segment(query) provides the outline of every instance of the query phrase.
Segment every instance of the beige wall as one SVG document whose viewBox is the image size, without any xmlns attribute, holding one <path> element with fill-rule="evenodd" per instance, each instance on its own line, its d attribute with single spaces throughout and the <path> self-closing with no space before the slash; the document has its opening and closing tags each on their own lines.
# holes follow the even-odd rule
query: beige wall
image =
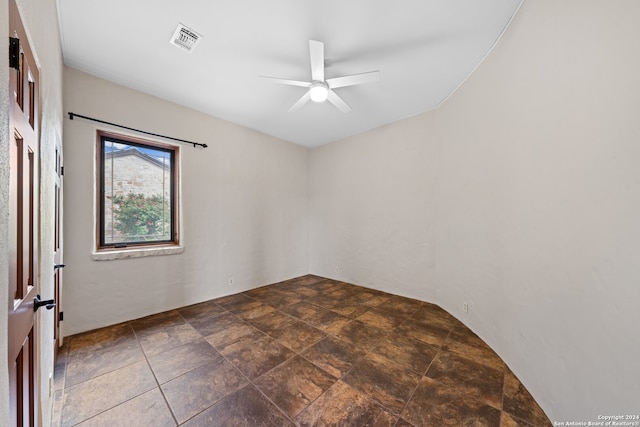
<svg viewBox="0 0 640 427">
<path fill-rule="evenodd" d="M 17 0 L 18 5 L 40 70 L 41 135 L 40 148 L 39 270 L 39 293 L 45 298 L 53 298 L 53 200 L 54 143 L 62 139 L 62 64 L 58 28 L 56 2 L 52 0 Z M 7 316 L 8 296 L 7 247 L 8 156 L 9 139 L 8 118 L 8 79 L 9 75 L 7 43 L 2 43 L 0 49 L 0 258 L 0 339 L 1 345 L 0 360 L 7 361 L 7 329 L 6 324 Z M 53 372 L 53 311 L 40 310 L 38 316 L 37 338 L 40 351 L 39 365 L 41 406 L 39 413 L 43 425 L 48 425 L 50 418 L 49 377 Z M 0 369 L 0 420 L 8 419 L 8 397 L 7 368 Z M 0 0 L 0 34 L 8 35 L 8 1 Z"/>
<path fill-rule="evenodd" d="M 309 262 L 310 272 L 433 302 L 436 298 L 434 228 L 436 207 L 435 201 L 437 162 L 437 141 L 432 137 L 434 130 L 432 121 L 420 116 L 312 150 L 310 166 L 310 255 Z"/>
<path fill-rule="evenodd" d="M 640 83 L 640 1 L 535 0 L 526 2 L 495 49 L 455 95 L 438 110 L 311 151 L 310 271 L 440 303 L 488 341 L 513 369 L 554 421 L 597 420 L 597 415 L 638 413 L 640 340 L 637 331 L 640 320 L 640 261 Z M 463 300 L 471 304 L 468 316 L 462 312 Z"/>
<path fill-rule="evenodd" d="M 206 149 L 181 145 L 181 184 L 182 224 L 181 237 L 185 249 L 183 254 L 111 261 L 93 261 L 95 192 L 94 176 L 96 124 L 78 118 L 65 121 L 65 257 L 64 334 L 68 335 L 275 282 L 307 273 L 308 209 L 308 150 L 265 135 L 106 81 L 70 68 L 65 68 L 65 110 L 158 133 L 208 144 Z M 234 285 L 228 286 L 229 277 L 234 277 Z"/>
</svg>

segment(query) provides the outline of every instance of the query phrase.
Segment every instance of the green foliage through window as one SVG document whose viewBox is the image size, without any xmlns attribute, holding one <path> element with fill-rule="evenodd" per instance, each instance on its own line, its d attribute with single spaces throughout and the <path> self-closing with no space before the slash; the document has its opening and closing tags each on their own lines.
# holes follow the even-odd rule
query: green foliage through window
<svg viewBox="0 0 640 427">
<path fill-rule="evenodd" d="M 146 197 L 142 194 L 129 193 L 125 196 L 114 196 L 113 199 L 115 223 L 115 228 L 125 236 L 128 241 L 164 240 L 170 238 L 170 206 L 161 195 L 154 195 Z"/>
</svg>

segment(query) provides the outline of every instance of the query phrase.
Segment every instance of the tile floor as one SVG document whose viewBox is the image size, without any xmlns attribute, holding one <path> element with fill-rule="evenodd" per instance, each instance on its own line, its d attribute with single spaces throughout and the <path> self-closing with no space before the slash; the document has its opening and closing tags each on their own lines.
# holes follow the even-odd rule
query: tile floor
<svg viewBox="0 0 640 427">
<path fill-rule="evenodd" d="M 517 378 L 481 339 L 439 306 L 316 276 L 306 276 L 67 338 L 59 355 L 55 373 L 54 426 L 250 426 L 453 426 L 514 427 L 551 426 L 549 420 Z"/>
</svg>

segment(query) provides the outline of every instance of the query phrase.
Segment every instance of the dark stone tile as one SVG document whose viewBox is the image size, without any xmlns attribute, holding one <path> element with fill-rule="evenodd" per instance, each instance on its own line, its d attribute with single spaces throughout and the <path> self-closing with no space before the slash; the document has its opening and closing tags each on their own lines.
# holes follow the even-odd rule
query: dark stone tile
<svg viewBox="0 0 640 427">
<path fill-rule="evenodd" d="M 282 282 L 275 283 L 271 286 L 275 289 L 289 291 L 293 292 L 297 289 L 301 288 L 305 288 L 308 286 L 302 283 L 298 283 L 298 278 L 294 278 L 294 279 L 283 280 Z"/>
<path fill-rule="evenodd" d="M 321 369 L 299 356 L 295 356 L 254 381 L 255 385 L 264 392 L 267 397 L 286 412 L 289 416 L 294 417 L 304 409 L 334 383 L 337 380 Z"/>
<path fill-rule="evenodd" d="M 262 300 L 273 294 L 278 284 L 270 285 L 263 286 L 246 291 L 245 290 L 242 294 L 251 298 L 255 300 Z"/>
<path fill-rule="evenodd" d="M 77 425 L 80 427 L 129 427 L 134 424 L 140 426 L 167 427 L 175 427 L 176 423 L 159 389 L 155 388 L 151 390 L 83 422 Z"/>
<path fill-rule="evenodd" d="M 55 362 L 55 367 L 58 367 L 58 365 L 62 365 L 66 364 L 68 358 L 69 350 L 69 342 L 71 341 L 71 337 L 68 337 L 64 339 L 64 343 L 63 345 L 58 347 L 57 352 L 57 356 Z"/>
<path fill-rule="evenodd" d="M 273 286 L 273 288 L 285 293 L 291 296 L 301 297 L 300 292 L 311 289 L 304 285 L 300 285 L 295 283 L 289 282 L 282 282 Z"/>
<path fill-rule="evenodd" d="M 351 318 L 355 318 L 365 313 L 371 309 L 371 307 L 363 304 L 354 303 L 347 300 L 337 300 L 333 305 L 327 308 L 337 313 Z"/>
<path fill-rule="evenodd" d="M 328 279 L 319 276 L 311 275 L 304 275 L 306 276 L 301 276 L 297 278 L 292 279 L 288 282 L 294 283 L 298 285 L 303 285 L 307 286 L 316 284 L 328 280 Z"/>
<path fill-rule="evenodd" d="M 221 357 L 219 353 L 207 342 L 203 338 L 200 341 L 173 348 L 162 353 L 149 357 L 148 360 L 159 384 L 162 384 L 204 364 L 214 361 Z"/>
<path fill-rule="evenodd" d="M 247 316 L 247 314 L 257 309 L 272 311 L 275 310 L 268 310 L 269 306 L 262 301 L 257 300 L 253 299 L 249 299 L 248 301 L 238 303 L 233 305 L 229 307 L 228 311 L 243 318 Z"/>
<path fill-rule="evenodd" d="M 209 335 L 221 329 L 221 323 L 227 322 L 229 317 L 236 317 L 226 312 L 226 314 L 213 315 L 200 317 L 195 317 L 188 320 L 188 324 L 192 326 L 196 330 L 203 336 Z"/>
<path fill-rule="evenodd" d="M 420 375 L 400 365 L 391 362 L 374 354 L 368 354 L 354 365 L 350 371 L 343 377 L 343 381 L 353 387 L 367 394 L 386 407 L 399 414 L 420 380 Z"/>
<path fill-rule="evenodd" d="M 258 391 L 251 384 L 230 395 L 185 423 L 182 427 L 201 427 L 222 426 L 245 427 L 272 427 L 276 426 L 289 427 L 294 425 L 278 408 L 268 401 L 266 397 Z"/>
<path fill-rule="evenodd" d="M 380 309 L 410 315 L 414 313 L 424 305 L 421 301 L 417 300 L 396 295 L 392 295 L 382 303 L 377 306 Z"/>
<path fill-rule="evenodd" d="M 265 303 L 273 307 L 281 310 L 289 306 L 299 302 L 302 300 L 298 295 L 294 294 L 283 294 L 276 296 L 272 296 L 263 300 Z"/>
<path fill-rule="evenodd" d="M 301 302 L 288 307 L 284 310 L 291 315 L 297 318 L 305 321 L 322 330 L 327 333 L 334 334 L 342 327 L 351 321 L 351 319 L 327 309 L 305 302 Z"/>
<path fill-rule="evenodd" d="M 65 361 L 63 363 L 60 359 L 56 360 L 54 370 L 54 390 L 58 390 L 63 389 L 65 385 L 66 369 L 67 369 L 66 356 L 64 357 Z"/>
<path fill-rule="evenodd" d="M 550 426 L 549 421 L 524 388 L 494 352 L 467 327 L 438 306 L 350 284 L 314 276 L 305 276 L 260 288 L 66 338 L 64 348 L 59 350 L 54 379 L 53 427 L 80 423 L 84 426 L 131 425 L 132 416 L 145 425 L 176 425 L 172 416 L 143 357 L 144 353 L 167 395 L 174 413 L 189 426 L 208 425 L 329 425 L 352 426 L 379 425 L 403 427 L 455 425 L 517 427 Z M 416 390 L 417 383 L 428 366 L 428 371 Z M 262 389 L 258 392 L 247 376 Z"/>
<path fill-rule="evenodd" d="M 185 307 L 177 310 L 180 315 L 188 322 L 192 320 L 203 319 L 203 318 L 210 319 L 222 315 L 228 311 L 213 301 L 204 302 Z"/>
<path fill-rule="evenodd" d="M 368 300 L 361 302 L 364 304 L 373 307 L 377 307 L 384 306 L 384 305 L 388 300 L 391 295 L 390 294 L 386 294 L 384 295 L 377 295 L 367 299 Z"/>
<path fill-rule="evenodd" d="M 365 354 L 365 351 L 354 346 L 350 343 L 334 337 L 328 337 L 315 344 L 303 353 L 303 356 L 336 378 L 341 378 L 357 361 L 361 357 Z"/>
<path fill-rule="evenodd" d="M 147 356 L 158 354 L 170 349 L 176 347 L 189 343 L 201 340 L 202 335 L 189 324 L 185 323 L 165 327 L 161 329 L 157 329 L 154 333 L 143 336 L 140 340 L 140 345 Z"/>
<path fill-rule="evenodd" d="M 323 291 L 319 291 L 319 294 L 315 296 L 307 298 L 304 301 L 313 305 L 327 309 L 332 309 L 330 308 L 340 303 L 333 298 L 326 295 Z"/>
<path fill-rule="evenodd" d="M 131 321 L 130 324 L 139 339 L 146 336 L 154 334 L 167 328 L 184 324 L 185 321 L 176 310 L 156 314 L 139 319 Z"/>
<path fill-rule="evenodd" d="M 235 311 L 235 314 L 240 317 L 244 320 L 249 320 L 266 315 L 276 312 L 277 310 L 269 305 L 259 301 L 255 301 L 249 304 L 243 305 L 242 308 Z"/>
<path fill-rule="evenodd" d="M 329 279 L 325 279 L 312 284 L 307 286 L 309 287 L 318 291 L 320 296 L 324 294 L 332 291 L 340 286 L 340 282 Z"/>
<path fill-rule="evenodd" d="M 368 350 L 373 348 L 381 341 L 387 337 L 387 333 L 382 330 L 365 324 L 357 320 L 353 320 L 339 329 L 336 333 L 337 336 L 349 342 L 353 345 L 362 349 Z"/>
<path fill-rule="evenodd" d="M 271 338 L 266 336 L 257 337 L 253 334 L 244 337 L 222 349 L 221 353 L 243 373 L 251 379 L 256 378 L 294 356 L 295 353 L 281 345 Z"/>
<path fill-rule="evenodd" d="M 364 288 L 360 288 L 359 292 L 358 292 L 351 297 L 351 300 L 358 303 L 367 305 L 372 307 L 376 307 L 385 303 L 392 295 L 384 292 L 372 289 Z"/>
<path fill-rule="evenodd" d="M 364 426 L 371 427 L 394 427 L 398 417 L 362 392 L 354 389 L 341 381 L 338 381 L 295 418 L 301 427 L 318 427 L 333 426 L 356 427 Z"/>
<path fill-rule="evenodd" d="M 308 298 L 314 297 L 320 294 L 320 291 L 311 287 L 302 285 L 297 285 L 299 286 L 292 287 L 290 288 L 291 292 L 295 293 L 296 296 L 302 300 L 304 300 Z"/>
<path fill-rule="evenodd" d="M 418 322 L 443 329 L 449 330 L 461 323 L 447 312 L 435 304 L 424 303 L 417 311 L 413 313 L 411 317 Z"/>
<path fill-rule="evenodd" d="M 398 332 L 419 340 L 431 344 L 439 346 L 443 344 L 449 333 L 448 330 L 420 323 L 411 318 L 409 318 L 402 323 L 397 329 Z"/>
<path fill-rule="evenodd" d="M 164 384 L 161 387 L 167 401 L 179 423 L 182 423 L 204 410 L 226 396 L 238 390 L 248 384 L 247 379 L 233 366 L 223 358 L 218 358 Z"/>
<path fill-rule="evenodd" d="M 518 418 L 537 426 L 551 426 L 551 423 L 543 411 L 528 391 L 511 371 L 507 369 L 504 379 L 504 391 L 503 410 L 508 413 Z"/>
<path fill-rule="evenodd" d="M 329 289 L 322 294 L 326 297 L 336 301 L 342 301 L 347 300 L 350 302 L 354 302 L 356 301 L 351 301 L 352 297 L 357 293 L 357 287 L 341 282 Z"/>
<path fill-rule="evenodd" d="M 474 333 L 471 330 L 461 323 L 458 323 L 455 327 L 451 332 L 450 337 L 453 340 L 462 344 L 470 345 L 478 347 L 484 347 L 489 348 L 488 344 Z"/>
<path fill-rule="evenodd" d="M 482 402 L 468 397 L 463 393 L 459 393 L 457 389 L 447 387 L 427 377 L 423 377 L 416 391 L 402 413 L 402 417 L 417 426 L 433 427 L 452 426 L 469 426 L 500 427 L 501 411 Z"/>
<path fill-rule="evenodd" d="M 64 397 L 63 390 L 55 390 L 53 394 L 53 404 L 51 416 L 51 427 L 60 427 L 61 423 L 61 417 L 63 406 Z"/>
<path fill-rule="evenodd" d="M 258 339 L 266 335 L 252 326 L 243 322 L 239 323 L 235 323 L 231 325 L 226 329 L 220 331 L 206 337 L 206 340 L 218 350 L 220 351 L 224 350 L 227 346 L 231 345 L 244 338 L 250 335 L 254 339 Z"/>
<path fill-rule="evenodd" d="M 490 367 L 497 370 L 504 372 L 506 366 L 500 357 L 492 350 L 487 346 L 477 346 L 458 341 L 452 332 L 452 334 L 450 334 L 443 347 L 443 349 L 464 358 Z"/>
<path fill-rule="evenodd" d="M 372 352 L 388 360 L 401 365 L 412 370 L 422 376 L 439 350 L 438 346 L 420 341 L 402 334 L 392 333 L 372 350 Z"/>
<path fill-rule="evenodd" d="M 271 335 L 279 331 L 292 325 L 296 321 L 293 318 L 284 314 L 279 311 L 276 311 L 271 313 L 248 320 L 248 323 L 267 334 Z"/>
<path fill-rule="evenodd" d="M 283 311 L 292 316 L 298 319 L 306 321 L 314 317 L 316 317 L 322 312 L 320 311 L 327 312 L 329 311 L 305 301 L 302 301 L 285 308 Z"/>
<path fill-rule="evenodd" d="M 447 351 L 441 351 L 436 357 L 427 371 L 426 376 L 454 389 L 461 396 L 473 398 L 499 409 L 502 409 L 502 397 L 504 372 L 496 370 L 484 365 L 467 360 Z"/>
<path fill-rule="evenodd" d="M 519 419 L 505 412 L 502 412 L 501 422 L 500 427 L 538 427 Z M 551 424 L 543 424 L 543 426 L 547 426 Z"/>
<path fill-rule="evenodd" d="M 229 313 L 218 316 L 213 319 L 205 319 L 205 322 L 195 322 L 194 328 L 204 336 L 208 336 L 235 326 L 245 324 L 245 322 L 241 319 L 232 314 Z"/>
<path fill-rule="evenodd" d="M 301 351 L 324 338 L 326 335 L 316 328 L 301 321 L 294 320 L 291 324 L 287 324 L 285 328 L 279 330 L 272 333 L 272 337 L 278 341 L 281 344 L 297 352 L 301 352 Z"/>
<path fill-rule="evenodd" d="M 128 341 L 135 341 L 136 338 L 132 328 L 127 322 L 120 324 L 86 332 L 74 335 L 66 338 L 68 340 L 69 351 L 74 353 L 83 352 L 89 353 L 113 346 Z"/>
<path fill-rule="evenodd" d="M 289 296 L 294 297 L 297 295 L 287 287 L 291 285 L 287 282 L 281 282 L 281 283 L 261 287 L 248 291 L 244 292 L 244 294 L 253 298 L 261 301 Z"/>
<path fill-rule="evenodd" d="M 367 324 L 389 332 L 394 330 L 398 326 L 406 319 L 406 315 L 401 313 L 395 313 L 374 308 L 357 317 L 357 320 Z"/>
<path fill-rule="evenodd" d="M 61 426 L 71 426 L 112 408 L 132 398 L 157 387 L 156 381 L 148 366 L 146 361 L 141 361 L 67 388 L 65 390 L 64 405 L 61 422 Z"/>
<path fill-rule="evenodd" d="M 72 352 L 68 359 L 66 370 L 65 386 L 68 387 L 134 363 L 144 359 L 144 354 L 138 343 L 134 340 L 127 340 L 119 343 L 90 352 L 82 351 Z"/>
<path fill-rule="evenodd" d="M 244 294 L 240 293 L 239 294 L 235 294 L 219 298 L 212 300 L 212 301 L 228 310 L 231 310 L 238 306 L 255 301 Z"/>
</svg>

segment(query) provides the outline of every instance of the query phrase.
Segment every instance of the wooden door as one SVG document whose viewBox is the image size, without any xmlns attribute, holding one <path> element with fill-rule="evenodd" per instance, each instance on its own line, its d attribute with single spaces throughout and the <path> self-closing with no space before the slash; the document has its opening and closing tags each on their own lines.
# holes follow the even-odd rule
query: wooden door
<svg viewBox="0 0 640 427">
<path fill-rule="evenodd" d="M 37 257 L 38 191 L 38 126 L 39 122 L 38 89 L 39 74 L 14 0 L 10 0 L 9 9 L 10 37 L 19 40 L 19 49 L 13 51 L 16 59 L 10 72 L 10 154 L 9 265 L 10 271 L 8 323 L 9 340 L 8 345 L 11 417 L 10 424 L 14 426 L 33 426 L 37 425 L 38 390 L 36 366 L 38 355 L 36 317 L 34 305 L 38 287 Z"/>
</svg>

